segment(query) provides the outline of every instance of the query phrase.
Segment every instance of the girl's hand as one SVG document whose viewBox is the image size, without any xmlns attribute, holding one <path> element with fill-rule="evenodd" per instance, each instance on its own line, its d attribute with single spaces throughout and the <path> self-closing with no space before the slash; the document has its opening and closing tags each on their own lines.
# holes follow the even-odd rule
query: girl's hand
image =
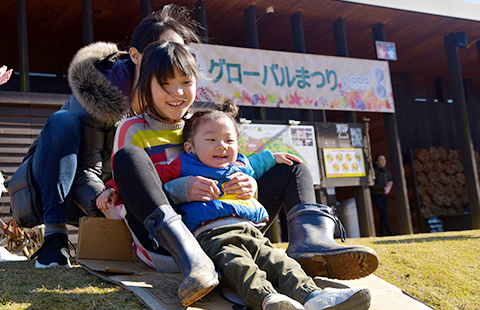
<svg viewBox="0 0 480 310">
<path fill-rule="evenodd" d="M 190 201 L 204 201 L 217 200 L 221 192 L 217 186 L 218 181 L 207 178 L 200 176 L 191 176 L 187 182 L 187 189 L 188 197 Z"/>
<path fill-rule="evenodd" d="M 232 195 L 237 194 L 237 198 L 242 199 L 246 199 L 253 198 L 257 190 L 257 184 L 256 180 L 252 177 L 246 174 L 240 172 L 236 172 L 230 175 L 230 180 L 226 182 L 224 186 L 224 190 L 227 194 Z"/>
<path fill-rule="evenodd" d="M 274 153 L 271 155 L 273 155 L 275 159 L 277 164 L 286 164 L 290 166 L 294 165 L 293 164 L 292 160 L 299 163 L 303 163 L 303 160 L 298 156 L 293 154 L 287 153 Z"/>
<path fill-rule="evenodd" d="M 120 200 L 120 197 L 116 191 L 112 188 L 107 188 L 97 197 L 96 202 L 97 208 L 104 212 L 108 210 L 108 203 L 112 206 L 116 206 Z"/>
</svg>

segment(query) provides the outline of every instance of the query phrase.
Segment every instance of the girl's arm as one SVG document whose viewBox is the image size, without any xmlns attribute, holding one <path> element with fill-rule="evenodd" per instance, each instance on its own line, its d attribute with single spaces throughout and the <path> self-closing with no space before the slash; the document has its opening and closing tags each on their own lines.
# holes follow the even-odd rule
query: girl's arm
<svg viewBox="0 0 480 310">
<path fill-rule="evenodd" d="M 303 160 L 298 156 L 293 154 L 287 153 L 272 153 L 266 149 L 261 152 L 253 155 L 248 158 L 252 167 L 255 172 L 253 176 L 256 180 L 260 179 L 267 171 L 277 164 L 286 164 L 290 166 L 293 165 L 293 161 L 300 163 L 303 163 Z"/>
<path fill-rule="evenodd" d="M 248 158 L 248 160 L 254 172 L 250 175 L 253 177 L 257 180 L 263 176 L 270 169 L 277 164 L 276 160 L 272 153 L 271 152 L 267 150 L 263 150 L 263 151 L 257 154 L 255 154 Z"/>
</svg>

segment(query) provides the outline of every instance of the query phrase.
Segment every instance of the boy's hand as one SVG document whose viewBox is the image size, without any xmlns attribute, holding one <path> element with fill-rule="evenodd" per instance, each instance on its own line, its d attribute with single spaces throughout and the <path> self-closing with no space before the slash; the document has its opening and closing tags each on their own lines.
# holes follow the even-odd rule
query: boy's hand
<svg viewBox="0 0 480 310">
<path fill-rule="evenodd" d="M 235 172 L 229 176 L 230 180 L 225 183 L 224 187 L 224 191 L 229 195 L 233 195 L 237 194 L 237 198 L 242 199 L 247 199 L 255 197 L 255 194 L 258 188 L 256 180 L 252 177 L 246 174 L 239 172 Z"/>
<path fill-rule="evenodd" d="M 187 182 L 187 189 L 188 197 L 190 201 L 204 201 L 217 200 L 221 192 L 220 191 L 217 185 L 218 181 L 207 178 L 200 176 L 191 176 Z"/>
<path fill-rule="evenodd" d="M 112 206 L 116 206 L 120 200 L 120 197 L 116 191 L 112 188 L 108 188 L 105 190 L 97 197 L 96 202 L 97 208 L 101 210 L 102 211 L 107 211 L 108 209 L 108 203 Z"/>
<path fill-rule="evenodd" d="M 274 153 L 271 155 L 273 155 L 275 159 L 277 164 L 286 164 L 290 166 L 294 165 L 293 164 L 292 160 L 299 163 L 303 163 L 303 160 L 298 156 L 293 154 L 287 153 Z"/>
<path fill-rule="evenodd" d="M 387 183 L 387 184 L 384 188 L 385 194 L 389 194 L 389 193 L 391 190 L 393 186 L 393 182 L 391 181 Z"/>
</svg>

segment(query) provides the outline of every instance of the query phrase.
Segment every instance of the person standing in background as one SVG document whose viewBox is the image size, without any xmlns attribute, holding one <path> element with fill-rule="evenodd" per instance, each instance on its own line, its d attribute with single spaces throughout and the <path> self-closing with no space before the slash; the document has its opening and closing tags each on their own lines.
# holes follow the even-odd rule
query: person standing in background
<svg viewBox="0 0 480 310">
<path fill-rule="evenodd" d="M 393 184 L 391 173 L 386 168 L 386 162 L 387 164 L 386 156 L 382 154 L 378 154 L 375 158 L 375 164 L 374 168 L 375 174 L 375 183 L 371 188 L 370 186 L 372 202 L 377 209 L 380 213 L 380 223 L 378 233 L 379 236 L 384 236 L 385 229 L 388 235 L 394 235 L 391 227 L 389 221 L 387 208 L 388 204 L 388 195 L 392 188 Z"/>
</svg>

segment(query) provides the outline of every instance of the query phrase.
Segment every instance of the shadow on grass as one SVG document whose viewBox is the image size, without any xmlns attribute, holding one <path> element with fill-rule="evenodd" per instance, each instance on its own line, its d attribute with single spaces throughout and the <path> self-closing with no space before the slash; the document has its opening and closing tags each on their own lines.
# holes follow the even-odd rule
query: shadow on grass
<svg viewBox="0 0 480 310">
<path fill-rule="evenodd" d="M 389 239 L 385 240 L 373 241 L 374 244 L 388 244 L 411 243 L 429 242 L 448 241 L 464 241 L 470 239 L 480 239 L 480 237 L 479 236 L 464 234 L 466 235 L 452 236 L 443 236 L 421 237 L 414 238 L 398 239 Z M 390 237 L 393 238 L 395 237 Z"/>
<path fill-rule="evenodd" d="M 32 260 L 22 262 L 0 262 L 0 308 L 5 305 L 10 309 L 131 309 L 145 309 L 142 303 L 130 292 L 120 287 L 92 275 L 77 265 L 70 269 L 62 268 L 36 269 Z"/>
</svg>

